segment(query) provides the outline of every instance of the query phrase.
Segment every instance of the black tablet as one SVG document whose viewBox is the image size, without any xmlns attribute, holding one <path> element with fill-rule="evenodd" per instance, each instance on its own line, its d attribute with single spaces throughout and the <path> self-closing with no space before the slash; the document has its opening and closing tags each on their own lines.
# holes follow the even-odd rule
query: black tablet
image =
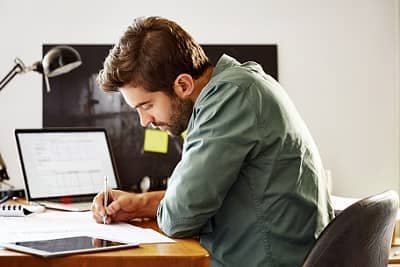
<svg viewBox="0 0 400 267">
<path fill-rule="evenodd" d="M 126 248 L 137 247 L 139 244 L 124 243 L 108 240 L 87 236 L 76 236 L 72 237 L 44 240 L 18 242 L 3 244 L 3 247 L 13 250 L 38 255 L 44 257 L 48 257 L 65 255 L 78 253 L 93 252 L 111 250 Z"/>
</svg>

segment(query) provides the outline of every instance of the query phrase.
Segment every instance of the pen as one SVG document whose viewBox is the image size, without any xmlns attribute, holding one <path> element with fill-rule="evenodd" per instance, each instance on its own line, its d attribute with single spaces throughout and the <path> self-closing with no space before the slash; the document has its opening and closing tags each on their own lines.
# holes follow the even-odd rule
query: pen
<svg viewBox="0 0 400 267">
<path fill-rule="evenodd" d="M 104 196 L 103 200 L 104 200 L 103 204 L 104 208 L 106 208 L 108 204 L 108 178 L 106 174 L 104 177 Z M 105 211 L 105 214 L 103 216 L 103 224 L 106 224 L 107 215 Z"/>
</svg>

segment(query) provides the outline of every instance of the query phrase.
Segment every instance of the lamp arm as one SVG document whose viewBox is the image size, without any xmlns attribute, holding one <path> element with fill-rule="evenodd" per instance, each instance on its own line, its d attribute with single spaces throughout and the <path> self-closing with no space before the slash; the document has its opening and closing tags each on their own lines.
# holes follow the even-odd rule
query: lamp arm
<svg viewBox="0 0 400 267">
<path fill-rule="evenodd" d="M 15 75 L 19 73 L 24 71 L 25 67 L 22 61 L 18 59 L 15 59 L 15 64 L 14 66 L 8 73 L 0 82 L 0 92 L 15 76 Z"/>
</svg>

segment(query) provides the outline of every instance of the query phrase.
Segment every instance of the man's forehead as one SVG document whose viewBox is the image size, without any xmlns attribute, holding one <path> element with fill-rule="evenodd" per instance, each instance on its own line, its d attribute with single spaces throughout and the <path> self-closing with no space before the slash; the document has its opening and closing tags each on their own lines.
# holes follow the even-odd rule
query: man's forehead
<svg viewBox="0 0 400 267">
<path fill-rule="evenodd" d="M 127 86 L 123 86 L 125 87 L 121 87 L 121 92 L 132 107 L 137 108 L 141 106 L 156 100 L 157 98 L 162 97 L 168 96 L 167 92 L 161 91 L 149 91 L 141 87 Z"/>
<path fill-rule="evenodd" d="M 138 102 L 140 103 L 134 104 L 133 108 L 134 107 L 136 109 L 151 102 L 151 100 L 145 100 L 147 101 Z"/>
<path fill-rule="evenodd" d="M 125 85 L 120 88 L 120 91 L 123 96 L 128 104 L 133 107 L 141 106 L 140 105 L 141 103 L 150 99 L 150 94 L 143 89 L 138 87 L 134 87 L 129 85 Z"/>
</svg>

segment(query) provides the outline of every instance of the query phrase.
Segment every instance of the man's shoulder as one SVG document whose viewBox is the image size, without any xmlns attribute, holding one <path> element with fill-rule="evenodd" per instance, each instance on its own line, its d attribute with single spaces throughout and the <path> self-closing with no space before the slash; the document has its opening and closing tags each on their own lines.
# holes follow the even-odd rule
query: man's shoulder
<svg viewBox="0 0 400 267">
<path fill-rule="evenodd" d="M 262 75 L 259 70 L 255 67 L 258 66 L 246 65 L 247 64 L 231 66 L 218 74 L 213 78 L 215 83 L 230 83 L 239 87 L 246 87 L 251 85 L 255 80 L 261 79 Z"/>
<path fill-rule="evenodd" d="M 249 87 L 261 80 L 264 79 L 266 74 L 258 70 L 240 65 L 236 65 L 234 66 L 230 66 L 225 69 L 212 77 L 206 87 L 202 91 L 199 98 L 202 102 L 212 96 L 225 97 L 229 97 L 229 95 L 238 93 L 241 94 L 246 92 Z"/>
</svg>

